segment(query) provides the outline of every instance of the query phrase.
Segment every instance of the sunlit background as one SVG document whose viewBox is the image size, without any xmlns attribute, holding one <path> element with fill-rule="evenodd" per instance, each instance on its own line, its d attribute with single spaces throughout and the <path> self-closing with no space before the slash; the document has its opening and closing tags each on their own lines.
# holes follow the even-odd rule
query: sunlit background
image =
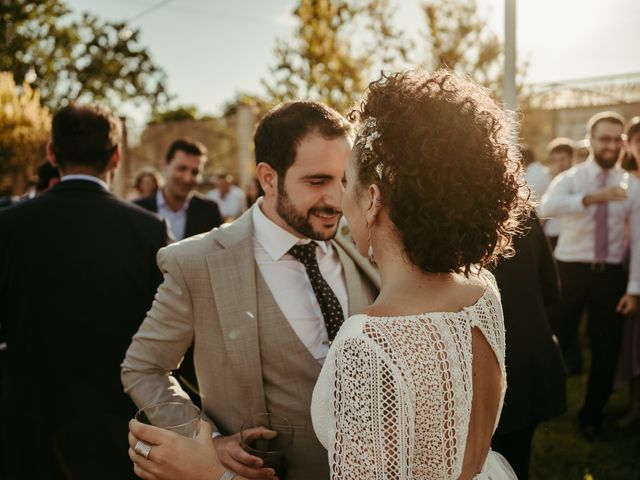
<svg viewBox="0 0 640 480">
<path fill-rule="evenodd" d="M 75 12 L 89 11 L 104 19 L 116 21 L 131 20 L 132 27 L 141 29 L 141 43 L 147 46 L 157 64 L 167 72 L 169 91 L 177 95 L 177 103 L 194 105 L 205 112 L 219 114 L 224 104 L 238 92 L 259 94 L 263 91 L 259 80 L 267 76 L 274 61 L 273 51 L 277 37 L 290 41 L 297 26 L 292 13 L 297 3 L 293 0 L 175 0 L 164 2 L 157 0 L 69 0 L 69 4 Z M 526 82 L 543 83 L 640 71 L 640 57 L 636 50 L 640 37 L 640 0 L 526 0 L 517 2 L 517 43 L 519 60 L 528 61 Z M 424 61 L 426 20 L 419 0 L 393 0 L 397 10 L 393 23 L 417 42 L 411 53 L 412 60 L 417 63 Z M 499 37 L 503 38 L 504 0 L 479 0 L 479 13 Z M 141 120 L 145 117 L 138 111 L 135 118 Z"/>
</svg>

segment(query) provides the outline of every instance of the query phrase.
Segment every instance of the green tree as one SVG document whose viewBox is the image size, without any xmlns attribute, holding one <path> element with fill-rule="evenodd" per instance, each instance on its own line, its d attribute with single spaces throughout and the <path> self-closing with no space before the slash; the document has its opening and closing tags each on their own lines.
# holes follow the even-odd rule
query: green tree
<svg viewBox="0 0 640 480">
<path fill-rule="evenodd" d="M 166 77 L 163 71 L 155 65 L 146 49 L 139 45 L 139 30 L 130 30 L 125 23 L 103 21 L 89 14 L 85 14 L 79 19 L 74 18 L 71 11 L 62 0 L 0 0 L 0 70 L 11 71 L 18 85 L 25 81 L 39 89 L 42 103 L 54 109 L 76 100 L 103 101 L 115 106 L 124 101 L 145 102 L 155 107 L 167 101 Z"/>
<path fill-rule="evenodd" d="M 491 30 L 486 20 L 478 12 L 477 0 L 429 0 L 422 5 L 426 20 L 427 57 L 423 65 L 430 70 L 445 67 L 469 76 L 475 81 L 488 88 L 498 97 L 502 97 L 504 72 L 503 46 L 496 33 Z M 518 87 L 522 94 L 523 79 L 526 74 L 526 63 L 521 63 L 519 70 Z"/>
<path fill-rule="evenodd" d="M 23 186 L 24 179 L 31 174 L 34 167 L 44 159 L 46 154 L 46 145 L 49 139 L 51 118 L 48 109 L 41 106 L 38 91 L 25 84 L 19 89 L 10 72 L 0 72 L 0 180 L 13 179 L 14 192 L 19 193 Z"/>
<path fill-rule="evenodd" d="M 358 99 L 370 81 L 374 79 L 381 68 L 393 68 L 396 62 L 406 60 L 409 44 L 391 24 L 394 12 L 389 0 L 300 0 L 293 14 L 298 24 L 293 42 L 278 40 L 275 49 L 276 60 L 269 79 L 262 80 L 267 92 L 267 101 L 272 103 L 301 98 L 321 101 L 344 113 Z"/>
<path fill-rule="evenodd" d="M 153 116 L 151 122 L 154 123 L 158 123 L 187 120 L 194 120 L 199 118 L 198 110 L 196 106 L 192 105 L 184 105 L 173 108 L 167 108 L 156 111 Z"/>
</svg>

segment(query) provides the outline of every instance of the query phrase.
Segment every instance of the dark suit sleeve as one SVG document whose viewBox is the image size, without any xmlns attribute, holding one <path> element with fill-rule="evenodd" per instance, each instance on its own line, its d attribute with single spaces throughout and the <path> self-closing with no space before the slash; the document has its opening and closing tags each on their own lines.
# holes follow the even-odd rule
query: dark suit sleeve
<svg viewBox="0 0 640 480">
<path fill-rule="evenodd" d="M 539 257 L 539 270 L 541 291 L 545 307 L 548 308 L 560 300 L 560 287 L 559 276 L 556 263 L 552 255 L 550 247 L 538 218 L 534 213 L 529 222 L 532 229 L 532 233 L 538 243 Z"/>
<path fill-rule="evenodd" d="M 218 206 L 217 203 L 213 202 L 212 208 L 213 216 L 215 219 L 215 223 L 214 227 L 219 227 L 223 222 L 223 220 Z"/>
<path fill-rule="evenodd" d="M 156 246 L 154 255 L 151 264 L 153 271 L 152 275 L 153 281 L 153 292 L 151 297 L 152 301 L 159 286 L 163 280 L 163 275 L 156 261 L 157 252 L 174 241 L 168 222 L 164 219 L 161 219 L 161 225 L 155 239 Z"/>
</svg>

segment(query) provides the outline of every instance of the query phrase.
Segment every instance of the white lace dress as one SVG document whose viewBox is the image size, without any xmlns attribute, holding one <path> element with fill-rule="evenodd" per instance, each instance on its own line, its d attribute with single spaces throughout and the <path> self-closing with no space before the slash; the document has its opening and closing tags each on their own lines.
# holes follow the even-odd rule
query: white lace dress
<svg viewBox="0 0 640 480">
<path fill-rule="evenodd" d="M 399 317 L 374 317 L 358 314 L 345 321 L 330 350 L 314 390 L 311 410 L 314 429 L 321 443 L 327 448 L 332 479 L 349 480 L 413 480 L 457 479 L 461 473 L 472 404 L 472 327 L 478 327 L 495 353 L 505 379 L 505 339 L 501 305 L 497 288 L 492 277 L 484 294 L 475 304 L 457 312 L 430 313 Z M 485 465 L 476 479 L 508 480 L 516 477 L 508 462 L 496 452 L 489 452 Z M 498 414 L 499 418 L 507 382 L 503 386 Z"/>
</svg>

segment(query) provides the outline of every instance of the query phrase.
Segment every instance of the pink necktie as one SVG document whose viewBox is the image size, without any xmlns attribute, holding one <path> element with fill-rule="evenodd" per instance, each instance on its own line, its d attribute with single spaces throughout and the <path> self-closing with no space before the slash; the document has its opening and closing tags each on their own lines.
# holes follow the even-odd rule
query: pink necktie
<svg viewBox="0 0 640 480">
<path fill-rule="evenodd" d="M 597 203 L 595 218 L 595 261 L 598 263 L 603 263 L 606 261 L 608 254 L 608 202 Z M 608 173 L 607 171 L 602 171 L 598 176 L 598 184 L 599 188 L 603 188 L 606 186 Z"/>
</svg>

